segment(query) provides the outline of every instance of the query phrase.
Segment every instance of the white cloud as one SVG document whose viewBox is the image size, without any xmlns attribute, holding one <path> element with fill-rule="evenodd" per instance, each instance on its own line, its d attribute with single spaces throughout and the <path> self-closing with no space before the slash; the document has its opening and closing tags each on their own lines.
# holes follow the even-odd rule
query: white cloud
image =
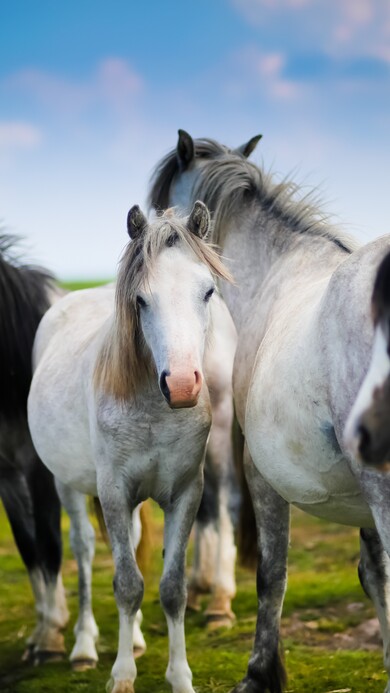
<svg viewBox="0 0 390 693">
<path fill-rule="evenodd" d="M 283 77 L 283 72 L 286 62 L 286 56 L 281 52 L 265 52 L 252 45 L 234 53 L 231 59 L 232 68 L 229 72 L 225 68 L 223 81 L 224 91 L 235 98 L 241 98 L 248 94 L 260 94 L 265 101 L 293 101 L 302 96 L 303 88 L 299 83 Z"/>
<path fill-rule="evenodd" d="M 32 149 L 37 147 L 42 142 L 42 132 L 36 127 L 29 123 L 21 121 L 0 121 L 0 151 Z"/>
<path fill-rule="evenodd" d="M 138 75 L 127 61 L 112 57 L 101 61 L 93 73 L 86 79 L 73 80 L 44 71 L 30 68 L 22 70 L 11 75 L 2 81 L 0 88 L 9 95 L 15 92 L 20 92 L 39 102 L 46 108 L 65 114 L 73 114 L 78 115 L 84 111 L 97 106 L 124 113 L 128 107 L 142 90 L 143 84 L 142 78 Z"/>
<path fill-rule="evenodd" d="M 272 29 L 284 36 L 286 44 L 291 45 L 295 40 L 298 45 L 322 50 L 337 56 L 369 56 L 381 58 L 390 61 L 390 0 L 339 0 L 332 2 L 328 0 L 231 0 L 232 4 L 237 10 L 250 24 L 261 27 L 272 25 Z"/>
</svg>

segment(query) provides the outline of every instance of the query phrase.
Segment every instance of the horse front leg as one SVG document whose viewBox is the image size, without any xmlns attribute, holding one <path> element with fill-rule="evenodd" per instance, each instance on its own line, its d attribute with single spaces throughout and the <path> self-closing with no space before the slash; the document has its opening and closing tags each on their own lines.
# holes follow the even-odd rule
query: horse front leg
<svg viewBox="0 0 390 693">
<path fill-rule="evenodd" d="M 289 536 L 289 504 L 280 497 L 264 479 L 255 467 L 246 448 L 244 458 L 245 471 L 254 507 L 257 529 L 257 543 L 258 555 L 257 578 L 258 610 L 255 638 L 252 655 L 249 661 L 246 677 L 233 689 L 232 693 L 282 693 L 286 680 L 286 675 L 280 652 L 279 628 L 287 577 L 287 559 Z"/>
<path fill-rule="evenodd" d="M 171 684 L 173 693 L 195 693 L 192 684 L 192 673 L 187 661 L 184 626 L 184 620 L 187 597 L 185 579 L 185 560 L 187 544 L 192 526 L 196 516 L 202 492 L 202 479 L 200 475 L 185 492 L 173 502 L 169 508 L 164 508 L 165 514 L 164 541 L 164 568 L 160 586 L 160 597 L 167 621 L 169 638 L 169 661 L 166 673 L 166 679 Z"/>
<path fill-rule="evenodd" d="M 380 625 L 383 644 L 383 650 L 384 666 L 388 675 L 388 680 L 385 693 L 390 693 L 390 508 L 389 504 L 390 492 L 390 479 L 388 475 L 369 470 L 363 470 L 360 480 L 364 496 L 369 504 L 377 529 L 362 529 L 360 534 L 361 544 L 361 557 L 359 565 L 359 577 L 364 590 L 372 600 L 376 609 Z"/>
<path fill-rule="evenodd" d="M 34 592 L 37 587 L 42 596 L 43 614 L 38 637 L 35 638 L 34 661 L 39 662 L 59 658 L 65 653 L 63 633 L 69 619 L 69 614 L 60 570 L 62 557 L 61 518 L 61 507 L 55 485 L 54 477 L 34 452 L 33 462 L 29 469 L 28 480 L 31 496 L 34 519 L 36 543 L 39 560 L 40 570 L 44 577 L 43 593 L 41 589 L 41 579 L 39 574 L 34 576 Z"/>
<path fill-rule="evenodd" d="M 107 690 L 111 693 L 134 693 L 134 683 L 137 673 L 133 649 L 134 645 L 133 636 L 135 619 L 141 605 L 144 589 L 143 579 L 136 562 L 133 541 L 132 508 L 129 507 L 128 496 L 128 490 L 118 482 L 118 478 L 113 478 L 107 469 L 103 469 L 102 473 L 98 474 L 98 494 L 111 544 L 115 568 L 115 573 L 113 583 L 115 597 L 119 615 L 119 638 L 117 656 L 111 672 L 111 678 L 107 685 Z"/>
<path fill-rule="evenodd" d="M 380 625 L 383 642 L 384 662 L 384 666 L 390 678 L 390 560 L 383 547 L 381 540 L 377 531 L 373 529 L 361 529 L 360 536 L 360 559 L 358 573 L 361 584 L 368 597 L 372 600 L 376 609 Z M 390 679 L 389 680 L 384 693 L 390 693 Z"/>
<path fill-rule="evenodd" d="M 78 566 L 79 615 L 74 630 L 76 641 L 70 656 L 70 661 L 73 669 L 79 671 L 95 667 L 98 660 L 98 656 L 95 645 L 98 638 L 99 632 L 92 610 L 92 564 L 94 556 L 95 540 L 95 533 L 88 516 L 85 495 L 56 480 L 56 485 L 61 501 L 69 516 L 71 524 L 70 531 L 70 544 Z"/>
</svg>

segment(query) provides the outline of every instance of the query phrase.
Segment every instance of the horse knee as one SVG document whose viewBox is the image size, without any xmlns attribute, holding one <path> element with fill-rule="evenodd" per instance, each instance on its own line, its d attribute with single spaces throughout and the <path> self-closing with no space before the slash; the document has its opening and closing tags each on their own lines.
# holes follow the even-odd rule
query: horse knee
<svg viewBox="0 0 390 693">
<path fill-rule="evenodd" d="M 184 611 L 186 602 L 187 594 L 184 576 L 184 573 L 175 572 L 170 572 L 163 576 L 160 583 L 160 599 L 165 613 L 173 619 L 175 619 Z"/>
<path fill-rule="evenodd" d="M 128 569 L 121 571 L 117 571 L 114 578 L 113 583 L 115 598 L 119 607 L 121 607 L 132 614 L 138 611 L 142 602 L 144 590 L 144 583 L 141 574 L 137 571 Z"/>
</svg>

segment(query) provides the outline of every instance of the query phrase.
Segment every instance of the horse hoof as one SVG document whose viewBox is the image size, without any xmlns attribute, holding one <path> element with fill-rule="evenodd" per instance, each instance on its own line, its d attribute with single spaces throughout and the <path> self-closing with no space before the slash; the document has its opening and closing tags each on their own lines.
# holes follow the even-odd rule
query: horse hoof
<svg viewBox="0 0 390 693">
<path fill-rule="evenodd" d="M 35 650 L 33 654 L 33 662 L 34 666 L 39 666 L 47 663 L 62 662 L 65 658 L 65 652 L 43 651 L 37 651 Z"/>
<path fill-rule="evenodd" d="M 79 658 L 81 659 L 76 659 L 71 662 L 71 666 L 73 671 L 78 672 L 84 672 L 84 671 L 96 668 L 97 664 L 97 661 L 91 658 Z"/>
<path fill-rule="evenodd" d="M 242 681 L 237 684 L 229 693 L 257 693 L 259 690 L 258 685 L 256 682 L 249 680 L 246 676 Z M 281 687 L 273 690 L 282 691 Z"/>
<path fill-rule="evenodd" d="M 134 646 L 133 651 L 133 655 L 135 659 L 136 659 L 144 655 L 146 651 L 146 646 L 144 647 Z"/>
<path fill-rule="evenodd" d="M 216 630 L 220 628 L 224 628 L 229 629 L 234 625 L 235 619 L 234 615 L 226 614 L 206 614 L 207 620 L 207 628 L 210 632 Z"/>
<path fill-rule="evenodd" d="M 106 693 L 134 693 L 134 686 L 132 682 L 128 680 L 120 680 L 115 682 L 112 676 L 107 683 L 106 688 Z"/>
<path fill-rule="evenodd" d="M 196 612 L 200 612 L 201 608 L 200 597 L 200 595 L 198 591 L 192 588 L 189 588 L 188 592 L 187 603 L 186 607 L 188 611 Z"/>
<path fill-rule="evenodd" d="M 207 616 L 207 630 L 212 631 L 222 628 L 229 629 L 233 627 L 235 620 L 230 617 L 231 616 L 225 615 L 217 615 L 213 616 Z"/>
</svg>

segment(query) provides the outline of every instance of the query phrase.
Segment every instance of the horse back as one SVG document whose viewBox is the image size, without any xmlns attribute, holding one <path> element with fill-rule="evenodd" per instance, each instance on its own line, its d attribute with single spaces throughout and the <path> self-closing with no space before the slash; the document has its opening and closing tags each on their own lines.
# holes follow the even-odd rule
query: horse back
<svg viewBox="0 0 390 693">
<path fill-rule="evenodd" d="M 37 332 L 33 352 L 33 368 L 37 367 L 46 349 L 53 339 L 58 340 L 59 344 L 64 345 L 64 340 L 70 349 L 77 349 L 80 344 L 88 342 L 113 311 L 115 290 L 112 284 L 108 286 L 81 290 L 66 294 L 54 303 L 44 316 Z"/>
</svg>

